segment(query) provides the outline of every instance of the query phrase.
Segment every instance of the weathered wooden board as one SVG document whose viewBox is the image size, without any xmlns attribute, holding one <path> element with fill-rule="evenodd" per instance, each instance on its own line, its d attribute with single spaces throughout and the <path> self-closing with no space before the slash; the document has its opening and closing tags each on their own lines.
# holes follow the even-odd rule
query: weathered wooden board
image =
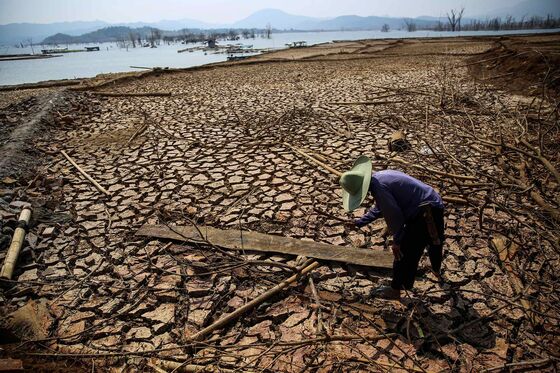
<svg viewBox="0 0 560 373">
<path fill-rule="evenodd" d="M 162 225 L 144 225 L 136 232 L 136 236 L 144 236 L 190 242 L 198 242 L 206 240 L 213 245 L 227 249 L 266 252 L 272 252 L 325 260 L 335 261 L 371 267 L 384 268 L 392 268 L 393 262 L 393 255 L 388 252 L 350 247 L 345 247 L 309 241 L 304 241 L 296 239 L 247 231 L 240 232 L 239 230 L 224 230 L 208 227 L 199 227 L 204 237 L 203 239 L 195 226 L 176 226 L 170 227 Z"/>
</svg>

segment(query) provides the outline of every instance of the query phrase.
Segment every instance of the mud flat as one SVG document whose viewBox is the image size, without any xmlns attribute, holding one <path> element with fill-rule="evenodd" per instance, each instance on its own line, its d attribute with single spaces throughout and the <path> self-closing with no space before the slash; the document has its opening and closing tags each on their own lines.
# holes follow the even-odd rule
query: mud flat
<svg viewBox="0 0 560 373">
<path fill-rule="evenodd" d="M 475 371 L 517 368 L 550 371 L 558 368 L 558 341 L 559 177 L 558 65 L 550 64 L 560 49 L 559 34 L 516 37 L 362 41 L 337 43 L 270 53 L 242 61 L 187 69 L 99 77 L 68 88 L 44 87 L 0 92 L 3 157 L 15 154 L 22 160 L 1 171 L 0 190 L 3 236 L 8 238 L 22 204 L 32 203 L 35 214 L 13 281 L 5 281 L 0 296 L 4 327 L 14 343 L 3 345 L 3 354 L 31 366 L 46 363 L 75 370 L 108 369 L 171 371 L 181 364 L 196 368 L 253 371 Z M 248 313 L 194 343 L 189 337 L 290 277 L 301 262 L 293 256 L 249 251 L 226 251 L 204 243 L 158 240 L 134 235 L 143 224 L 195 226 L 256 232 L 383 252 L 390 248 L 380 221 L 360 231 L 348 223 L 366 211 L 364 207 L 350 217 L 343 212 L 337 179 L 293 150 L 294 146 L 333 168 L 344 171 L 361 153 L 371 157 L 377 170 L 388 167 L 403 170 L 436 187 L 450 201 L 446 207 L 445 284 L 438 283 L 424 260 L 414 289 L 399 302 L 370 298 L 371 289 L 388 281 L 389 272 L 332 261 L 319 261 L 320 267 Z M 398 154 L 388 151 L 389 136 L 398 129 L 404 131 L 413 148 Z M 64 151 L 109 193 L 101 193 L 68 162 L 60 151 Z M 42 130 L 32 132 L 30 121 Z"/>
</svg>

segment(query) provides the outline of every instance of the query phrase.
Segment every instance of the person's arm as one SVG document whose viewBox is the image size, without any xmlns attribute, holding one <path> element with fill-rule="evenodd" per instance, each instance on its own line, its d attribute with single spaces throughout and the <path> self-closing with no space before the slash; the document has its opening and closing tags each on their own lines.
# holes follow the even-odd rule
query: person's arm
<svg viewBox="0 0 560 373">
<path fill-rule="evenodd" d="M 376 188 L 375 197 L 377 205 L 383 213 L 383 215 L 388 227 L 393 234 L 393 243 L 397 245 L 401 244 L 404 225 L 404 217 L 402 211 L 390 190 L 381 184 L 380 187 Z"/>
<path fill-rule="evenodd" d="M 382 216 L 382 212 L 376 204 L 365 213 L 360 219 L 356 220 L 355 225 L 360 228 L 376 220 L 377 219 Z"/>
</svg>

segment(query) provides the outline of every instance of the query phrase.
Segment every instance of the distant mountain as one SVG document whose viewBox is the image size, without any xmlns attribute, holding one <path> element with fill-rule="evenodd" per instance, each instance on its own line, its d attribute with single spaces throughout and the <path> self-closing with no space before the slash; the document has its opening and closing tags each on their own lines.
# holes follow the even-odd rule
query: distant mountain
<svg viewBox="0 0 560 373">
<path fill-rule="evenodd" d="M 28 39 L 32 39 L 35 44 L 39 42 L 50 35 L 58 33 L 64 33 L 70 35 L 79 35 L 109 26 L 107 22 L 99 21 L 85 22 L 80 21 L 76 22 L 68 22 L 45 24 L 21 23 L 16 23 L 5 25 L 0 25 L 0 44 L 18 44 L 21 42 L 27 43 Z"/>
<path fill-rule="evenodd" d="M 84 43 L 115 42 L 129 39 L 131 34 L 140 35 L 144 40 L 151 32 L 152 28 L 149 27 L 131 28 L 124 26 L 112 26 L 91 32 L 78 36 L 72 36 L 67 34 L 59 33 L 48 37 L 41 42 L 44 44 L 61 44 Z"/>
<path fill-rule="evenodd" d="M 276 9 L 266 9 L 254 13 L 248 17 L 229 25 L 217 25 L 191 19 L 169 20 L 164 20 L 157 22 L 141 22 L 110 24 L 102 21 L 82 22 L 69 22 L 45 24 L 20 23 L 16 24 L 0 25 L 0 44 L 18 44 L 32 39 L 34 43 L 39 43 L 50 35 L 63 34 L 67 36 L 57 35 L 60 39 L 85 34 L 111 26 L 122 26 L 134 28 L 149 27 L 172 31 L 186 28 L 191 29 L 264 28 L 269 24 L 276 30 L 347 30 L 379 30 L 383 24 L 388 24 L 391 29 L 399 29 L 404 27 L 404 19 L 397 17 L 380 17 L 374 16 L 364 17 L 352 15 L 346 15 L 333 18 L 317 18 L 290 14 Z M 464 14 L 469 14 L 469 18 L 465 17 L 462 23 L 467 23 L 473 19 L 486 19 L 494 17 L 504 17 L 511 15 L 519 19 L 536 15 L 545 16 L 549 13 L 560 17 L 560 0 L 525 0 L 519 3 L 474 17 L 477 11 L 466 6 Z M 439 17 L 422 16 L 413 19 L 419 28 L 429 27 L 439 20 L 446 24 L 445 16 Z"/>
<path fill-rule="evenodd" d="M 560 16 L 560 0 L 526 0 L 517 4 L 502 8 L 497 9 L 482 15 L 479 15 L 475 18 L 480 18 L 499 17 L 503 18 L 509 15 L 514 17 L 519 20 L 523 17 L 540 16 L 544 17 L 550 14 L 556 17 Z M 469 14 L 473 14 L 474 12 L 470 10 Z"/>
<path fill-rule="evenodd" d="M 363 17 L 352 15 L 342 16 L 332 19 L 319 22 L 313 25 L 312 29 L 321 30 L 379 30 L 385 24 L 389 25 L 390 29 L 400 29 L 405 27 L 404 18 L 384 17 L 379 17 L 375 16 Z M 414 23 L 420 28 L 430 26 L 434 24 L 434 21 L 415 18 Z"/>
<path fill-rule="evenodd" d="M 48 37 L 57 34 L 64 34 L 70 36 L 77 36 L 111 26 L 122 26 L 134 28 L 152 27 L 164 30 L 178 30 L 186 28 L 193 29 L 205 29 L 214 28 L 215 25 L 191 19 L 183 19 L 179 20 L 164 20 L 153 23 L 143 22 L 111 24 L 103 21 L 81 22 L 83 21 L 44 24 L 22 23 L 16 23 L 5 25 L 0 25 L 0 44 L 6 45 L 23 43 L 27 45 L 30 38 L 34 43 L 39 43 Z"/>
<path fill-rule="evenodd" d="M 365 17 L 353 15 L 346 15 L 333 18 L 328 18 L 324 19 L 302 16 L 292 15 L 282 11 L 274 9 L 267 9 L 257 12 L 246 18 L 231 25 L 236 28 L 265 28 L 268 23 L 275 29 L 284 30 L 340 30 L 344 29 L 349 30 L 365 30 L 380 29 L 383 24 L 387 24 L 392 28 L 400 28 L 404 27 L 404 23 L 403 18 L 385 17 L 381 17 L 373 16 Z M 428 20 L 415 20 L 419 27 L 430 25 L 434 23 Z"/>
<path fill-rule="evenodd" d="M 115 26 L 124 26 L 133 28 L 146 27 L 150 27 L 157 28 L 163 30 L 167 30 L 174 31 L 184 29 L 186 28 L 191 29 L 209 29 L 214 28 L 220 26 L 217 25 L 192 19 L 182 19 L 178 20 L 164 20 L 157 22 L 148 23 L 144 22 L 124 23 L 115 24 Z"/>
<path fill-rule="evenodd" d="M 285 30 L 294 29 L 308 29 L 310 24 L 313 24 L 320 21 L 320 18 L 316 18 L 289 14 L 280 10 L 274 9 L 265 9 L 254 13 L 248 17 L 237 22 L 230 26 L 237 28 L 265 28 L 268 24 L 277 29 L 287 29 Z"/>
</svg>

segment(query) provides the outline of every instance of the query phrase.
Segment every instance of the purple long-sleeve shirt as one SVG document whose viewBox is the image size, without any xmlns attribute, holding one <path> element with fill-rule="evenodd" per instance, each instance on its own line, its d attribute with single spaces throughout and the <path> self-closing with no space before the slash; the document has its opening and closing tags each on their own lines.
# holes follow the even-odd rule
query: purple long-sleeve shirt
<svg viewBox="0 0 560 373">
<path fill-rule="evenodd" d="M 417 215 L 421 204 L 428 203 L 434 207 L 443 208 L 444 204 L 440 196 L 433 188 L 410 176 L 402 172 L 393 170 L 385 170 L 376 172 L 372 176 L 369 191 L 374 196 L 376 204 L 361 218 L 356 221 L 356 225 L 360 227 L 370 223 L 380 217 L 384 217 L 387 225 L 393 234 L 393 239 L 396 244 L 401 244 L 405 223 Z"/>
</svg>

